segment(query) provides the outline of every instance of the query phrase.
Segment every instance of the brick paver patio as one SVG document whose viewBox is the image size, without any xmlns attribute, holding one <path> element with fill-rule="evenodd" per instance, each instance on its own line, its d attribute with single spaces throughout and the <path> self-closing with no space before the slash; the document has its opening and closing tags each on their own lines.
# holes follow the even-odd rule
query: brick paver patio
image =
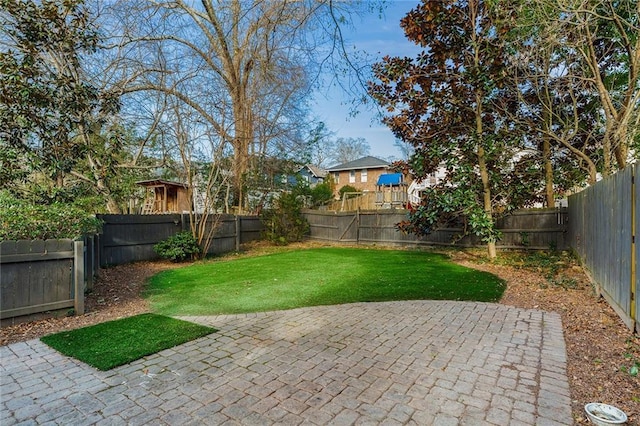
<svg viewBox="0 0 640 426">
<path fill-rule="evenodd" d="M 564 339 L 559 314 L 520 309 L 497 304 L 442 301 L 411 301 L 407 302 L 367 303 L 318 307 L 255 314 L 182 318 L 216 327 L 219 332 L 104 373 L 60 354 L 36 340 L 0 347 L 0 424 L 129 425 L 236 424 L 240 425 L 297 424 L 322 425 L 380 424 L 387 425 L 572 425 Z"/>
</svg>

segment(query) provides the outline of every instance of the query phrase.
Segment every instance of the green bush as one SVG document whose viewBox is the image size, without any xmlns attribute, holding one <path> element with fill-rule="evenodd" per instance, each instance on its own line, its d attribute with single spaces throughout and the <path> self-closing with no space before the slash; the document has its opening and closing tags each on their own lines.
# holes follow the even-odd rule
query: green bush
<svg viewBox="0 0 640 426">
<path fill-rule="evenodd" d="M 7 240 L 60 239 L 68 238 L 74 239 L 86 234 L 98 233 L 103 223 L 92 214 L 88 214 L 86 210 L 74 205 L 56 203 L 49 205 L 38 205 L 18 198 L 6 191 L 0 191 L 0 241 Z"/>
<path fill-rule="evenodd" d="M 189 232 L 184 231 L 174 235 L 154 245 L 154 251 L 161 257 L 165 259 L 169 259 L 175 262 L 185 261 L 187 258 L 194 259 L 200 252 L 200 248 L 194 236 Z"/>
<path fill-rule="evenodd" d="M 342 199 L 344 198 L 344 194 L 348 192 L 361 192 L 358 189 L 350 185 L 346 185 L 342 187 L 341 187 L 339 191 L 340 199 Z"/>
<path fill-rule="evenodd" d="M 333 199 L 333 190 L 332 186 L 330 182 L 326 182 L 318 184 L 310 190 L 311 202 L 313 206 L 319 206 L 325 204 Z"/>
<path fill-rule="evenodd" d="M 304 197 L 295 193 L 283 193 L 278 198 L 273 201 L 273 208 L 264 210 L 261 215 L 261 219 L 265 227 L 264 236 L 267 240 L 280 245 L 285 245 L 289 243 L 302 240 L 309 230 L 309 224 L 302 214 L 302 210 L 304 202 Z"/>
</svg>

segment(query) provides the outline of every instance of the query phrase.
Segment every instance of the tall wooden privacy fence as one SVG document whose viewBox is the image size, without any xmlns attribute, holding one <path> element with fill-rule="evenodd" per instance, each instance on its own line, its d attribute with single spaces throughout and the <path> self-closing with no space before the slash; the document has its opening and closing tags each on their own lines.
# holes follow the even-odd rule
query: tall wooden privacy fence
<svg viewBox="0 0 640 426">
<path fill-rule="evenodd" d="M 104 221 L 103 233 L 97 235 L 87 236 L 80 241 L 66 240 L 26 241 L 0 241 L 0 325 L 8 325 L 56 312 L 72 310 L 79 314 L 84 313 L 84 292 L 93 288 L 93 281 L 100 267 L 158 258 L 152 248 L 155 244 L 181 231 L 190 229 L 189 215 L 106 215 L 98 217 Z M 235 250 L 243 243 L 258 239 L 261 235 L 262 225 L 258 217 L 222 215 L 211 219 L 210 226 L 215 226 L 214 238 L 208 253 L 221 253 Z"/>
<path fill-rule="evenodd" d="M 68 240 L 24 241 L 0 241 L 0 321 L 3 325 L 12 323 L 12 318 L 20 317 L 50 311 L 73 309 L 78 314 L 84 314 L 84 291 L 92 288 L 95 269 L 95 241 L 93 237 L 78 241 Z"/>
<path fill-rule="evenodd" d="M 593 279 L 598 285 L 599 291 L 628 326 L 640 330 L 640 321 L 638 314 L 640 307 L 638 292 L 640 285 L 640 273 L 636 267 L 636 261 L 640 259 L 639 246 L 635 241 L 636 230 L 640 229 L 640 190 L 636 182 L 640 171 L 640 165 L 633 165 L 569 197 L 569 214 L 568 241 L 578 254 Z"/>
<path fill-rule="evenodd" d="M 347 243 L 406 245 L 451 245 L 454 237 L 463 230 L 459 228 L 440 229 L 424 237 L 404 234 L 397 230 L 396 224 L 407 219 L 407 210 L 381 210 L 346 212 L 335 212 L 308 210 L 303 212 L 310 224 L 310 239 Z M 520 210 L 498 222 L 498 226 L 504 236 L 498 243 L 498 247 L 504 248 L 557 249 L 561 250 L 567 248 L 565 238 L 567 218 L 567 209 Z M 459 246 L 472 247 L 484 245 L 476 236 L 466 236 L 455 244 Z"/>
<path fill-rule="evenodd" d="M 157 259 L 153 246 L 159 242 L 179 232 L 190 230 L 190 220 L 188 214 L 166 214 L 164 215 L 101 215 L 97 216 L 104 222 L 103 232 L 100 236 L 100 263 L 102 267 L 138 261 Z M 208 218 L 208 226 L 214 226 L 213 241 L 209 249 L 209 254 L 217 254 L 237 250 L 241 244 L 259 239 L 263 227 L 259 218 L 255 216 L 220 215 Z"/>
</svg>

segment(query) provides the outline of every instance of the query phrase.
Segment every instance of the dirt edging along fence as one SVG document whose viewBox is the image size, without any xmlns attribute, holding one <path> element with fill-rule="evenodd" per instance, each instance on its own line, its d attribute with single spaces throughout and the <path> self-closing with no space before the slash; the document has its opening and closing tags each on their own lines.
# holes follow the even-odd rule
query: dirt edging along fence
<svg viewBox="0 0 640 426">
<path fill-rule="evenodd" d="M 64 240 L 0 241 L 0 325 L 4 326 L 55 315 L 73 310 L 76 314 L 84 314 L 84 293 L 93 289 L 93 281 L 100 268 L 136 261 L 151 260 L 159 258 L 153 250 L 155 244 L 177 233 L 190 228 L 189 215 L 98 215 L 105 222 L 101 234 L 88 236 L 78 241 Z M 262 225 L 258 217 L 222 215 L 210 221 L 216 228 L 209 253 L 216 254 L 237 250 L 243 243 L 259 239 L 261 235 Z"/>
</svg>

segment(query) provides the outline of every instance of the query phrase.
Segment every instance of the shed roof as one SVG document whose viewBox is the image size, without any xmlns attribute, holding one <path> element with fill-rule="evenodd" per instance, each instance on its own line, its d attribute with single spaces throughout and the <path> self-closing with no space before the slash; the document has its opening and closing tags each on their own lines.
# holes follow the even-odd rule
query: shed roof
<svg viewBox="0 0 640 426">
<path fill-rule="evenodd" d="M 399 185 L 403 183 L 403 175 L 400 173 L 393 173 L 391 174 L 383 174 L 379 176 L 377 183 L 377 185 Z"/>
<path fill-rule="evenodd" d="M 142 186 L 152 187 L 153 186 L 173 186 L 185 188 L 189 187 L 186 184 L 178 182 L 170 181 L 159 179 L 153 179 L 151 180 L 139 181 L 135 183 Z"/>
<path fill-rule="evenodd" d="M 390 163 L 384 160 L 371 156 L 367 156 L 356 160 L 334 166 L 327 169 L 330 172 L 346 170 L 362 169 L 381 168 L 385 168 L 389 167 Z"/>
</svg>

